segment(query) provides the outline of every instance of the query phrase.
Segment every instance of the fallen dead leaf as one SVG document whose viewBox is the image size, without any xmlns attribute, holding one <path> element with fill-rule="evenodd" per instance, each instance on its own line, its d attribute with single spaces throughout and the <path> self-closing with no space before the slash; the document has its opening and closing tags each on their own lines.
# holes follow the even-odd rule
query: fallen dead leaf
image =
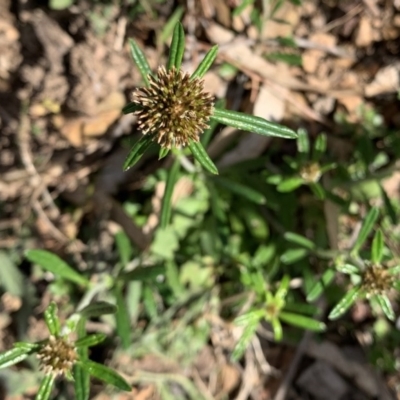
<svg viewBox="0 0 400 400">
<path fill-rule="evenodd" d="M 373 34 L 373 30 L 370 19 L 367 15 L 363 15 L 360 20 L 358 28 L 355 33 L 355 42 L 356 46 L 361 47 L 367 47 L 371 45 L 371 44 L 374 40 Z"/>
<path fill-rule="evenodd" d="M 373 81 L 365 87 L 365 93 L 366 97 L 371 97 L 379 95 L 386 93 L 394 93 L 399 90 L 400 86 L 400 61 L 382 68 L 377 72 Z"/>
</svg>

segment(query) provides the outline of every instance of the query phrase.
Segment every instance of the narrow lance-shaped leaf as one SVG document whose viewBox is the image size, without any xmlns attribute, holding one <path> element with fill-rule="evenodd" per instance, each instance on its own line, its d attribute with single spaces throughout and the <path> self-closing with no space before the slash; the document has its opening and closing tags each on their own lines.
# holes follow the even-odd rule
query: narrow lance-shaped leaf
<svg viewBox="0 0 400 400">
<path fill-rule="evenodd" d="M 322 155 L 326 152 L 327 144 L 327 138 L 325 134 L 319 134 L 315 142 L 313 151 L 312 156 L 312 160 L 315 161 L 319 161 Z"/>
<path fill-rule="evenodd" d="M 131 387 L 125 379 L 120 376 L 117 372 L 106 366 L 89 360 L 85 360 L 79 363 L 88 373 L 96 378 L 114 386 L 122 390 L 127 391 L 131 391 Z"/>
<path fill-rule="evenodd" d="M 360 274 L 360 269 L 355 266 L 351 264 L 346 263 L 344 264 L 338 264 L 336 267 L 337 270 L 342 273 L 349 275 L 356 275 Z"/>
<path fill-rule="evenodd" d="M 232 361 L 237 361 L 241 358 L 253 337 L 258 326 L 258 319 L 257 321 L 253 321 L 246 326 L 241 336 L 232 353 L 231 358 Z"/>
<path fill-rule="evenodd" d="M 309 254 L 309 250 L 302 248 L 298 248 L 294 249 L 289 249 L 282 254 L 280 258 L 281 262 L 282 262 L 287 265 L 289 265 L 301 260 Z"/>
<path fill-rule="evenodd" d="M 288 275 L 284 275 L 280 283 L 275 295 L 275 298 L 280 300 L 284 300 L 288 292 L 290 282 L 290 278 Z"/>
<path fill-rule="evenodd" d="M 75 396 L 77 400 L 88 400 L 90 392 L 90 376 L 88 372 L 84 370 L 84 368 L 80 365 L 76 364 L 74 365 L 73 374 L 74 380 Z M 78 350 L 83 350 L 82 348 Z"/>
<path fill-rule="evenodd" d="M 80 315 L 85 318 L 95 318 L 108 314 L 113 314 L 117 311 L 116 306 L 110 303 L 103 301 L 98 301 L 88 305 L 81 310 L 79 312 Z"/>
<path fill-rule="evenodd" d="M 379 294 L 381 295 L 376 295 L 375 298 L 384 313 L 389 320 L 394 321 L 396 317 L 389 299 L 385 294 Z"/>
<path fill-rule="evenodd" d="M 202 78 L 209 69 L 215 60 L 218 52 L 218 47 L 219 46 L 215 45 L 208 51 L 204 58 L 197 67 L 196 69 L 191 76 L 191 79 L 198 78 Z"/>
<path fill-rule="evenodd" d="M 306 130 L 301 128 L 298 131 L 297 146 L 298 152 L 301 153 L 308 155 L 310 150 L 310 146 L 308 134 Z"/>
<path fill-rule="evenodd" d="M 279 313 L 279 318 L 283 321 L 291 325 L 296 326 L 303 329 L 320 332 L 326 329 L 326 325 L 322 322 L 313 319 L 309 317 L 293 313 L 283 311 Z"/>
<path fill-rule="evenodd" d="M 375 207 L 373 207 L 368 213 L 365 218 L 358 236 L 352 250 L 352 253 L 358 253 L 358 252 L 368 237 L 374 226 L 377 219 L 379 215 L 379 209 Z"/>
<path fill-rule="evenodd" d="M 77 400 L 88 400 L 90 392 L 90 375 L 81 365 L 76 363 L 73 368 L 73 376 L 74 380 L 75 396 Z M 86 334 L 85 326 L 86 318 L 82 316 L 77 325 L 76 330 L 79 339 L 84 338 Z M 86 360 L 88 357 L 88 347 L 78 347 L 77 352 L 79 356 L 79 360 Z"/>
<path fill-rule="evenodd" d="M 292 243 L 297 244 L 301 246 L 310 250 L 312 250 L 316 248 L 315 243 L 301 235 L 291 232 L 287 232 L 284 234 L 284 238 L 288 241 Z"/>
<path fill-rule="evenodd" d="M 42 381 L 38 391 L 35 397 L 35 400 L 48 400 L 50 397 L 52 389 L 54 384 L 55 378 L 55 376 L 50 374 L 45 376 Z"/>
<path fill-rule="evenodd" d="M 160 147 L 159 154 L 159 160 L 160 160 L 166 157 L 168 154 L 170 150 L 170 149 L 162 147 Z"/>
<path fill-rule="evenodd" d="M 47 308 L 44 313 L 44 316 L 45 322 L 49 331 L 51 335 L 58 337 L 60 333 L 61 328 L 59 319 L 57 313 L 57 307 L 55 303 L 51 302 Z"/>
<path fill-rule="evenodd" d="M 6 368 L 10 366 L 14 365 L 22 361 L 28 357 L 32 351 L 32 349 L 25 347 L 16 347 L 2 353 L 0 353 L 0 368 Z"/>
<path fill-rule="evenodd" d="M 270 122 L 260 117 L 248 115 L 243 113 L 230 110 L 216 109 L 211 119 L 215 120 L 223 124 L 247 131 L 263 135 L 280 137 L 290 139 L 294 139 L 298 136 L 294 131 L 281 125 Z"/>
<path fill-rule="evenodd" d="M 372 261 L 374 264 L 378 264 L 381 262 L 383 255 L 384 244 L 383 239 L 383 235 L 381 229 L 378 229 L 375 234 L 372 244 L 371 253 L 371 257 Z"/>
<path fill-rule="evenodd" d="M 218 174 L 218 172 L 217 168 L 208 155 L 206 151 L 200 142 L 193 142 L 192 139 L 189 143 L 189 148 L 193 155 L 196 160 L 207 170 L 213 174 Z"/>
<path fill-rule="evenodd" d="M 151 73 L 151 70 L 147 60 L 144 54 L 134 40 L 130 39 L 129 38 L 129 43 L 131 51 L 131 54 L 134 61 L 138 68 L 144 82 L 147 87 L 149 86 L 149 82 L 148 75 L 152 74 Z"/>
<path fill-rule="evenodd" d="M 162 204 L 160 219 L 160 227 L 165 228 L 169 225 L 171 214 L 171 209 L 172 205 L 171 205 L 173 190 L 176 182 L 180 167 L 179 159 L 175 159 L 175 160 L 168 174 L 164 193 L 163 197 Z"/>
<path fill-rule="evenodd" d="M 307 296 L 307 302 L 312 302 L 318 298 L 323 292 L 325 288 L 327 288 L 332 281 L 335 276 L 335 271 L 331 269 L 327 269 L 323 274 L 320 279 L 320 280 L 315 283 L 310 290 Z"/>
<path fill-rule="evenodd" d="M 274 340 L 278 342 L 282 340 L 283 335 L 282 326 L 278 318 L 275 318 L 270 321 L 272 326 L 272 329 L 274 333 Z"/>
<path fill-rule="evenodd" d="M 93 334 L 85 336 L 77 340 L 74 344 L 77 347 L 91 347 L 103 342 L 107 337 L 107 335 L 103 333 L 95 333 L 97 334 Z"/>
<path fill-rule="evenodd" d="M 130 151 L 124 163 L 123 168 L 124 172 L 130 168 L 138 162 L 148 148 L 151 146 L 152 142 L 152 135 L 150 134 L 146 134 L 141 137 L 133 146 Z"/>
<path fill-rule="evenodd" d="M 345 295 L 333 309 L 330 313 L 328 317 L 331 320 L 339 318 L 342 315 L 352 306 L 361 293 L 361 289 L 358 285 L 346 293 Z"/>
<path fill-rule="evenodd" d="M 122 344 L 122 348 L 126 349 L 130 346 L 131 342 L 131 328 L 130 317 L 126 305 L 125 299 L 123 295 L 121 285 L 117 284 L 113 291 L 116 299 L 117 305 L 117 311 L 115 315 L 117 331 L 118 335 L 120 337 Z"/>
<path fill-rule="evenodd" d="M 277 190 L 282 193 L 285 193 L 293 191 L 299 187 L 304 184 L 304 179 L 300 177 L 296 176 L 292 177 L 290 177 L 286 178 L 279 183 L 277 187 Z"/>
<path fill-rule="evenodd" d="M 43 250 L 29 250 L 25 252 L 26 258 L 32 262 L 37 264 L 48 271 L 52 272 L 55 276 L 59 278 L 63 278 L 71 281 L 85 286 L 88 285 L 89 281 L 72 268 L 65 262 L 56 255 L 47 251 Z"/>
<path fill-rule="evenodd" d="M 243 184 L 226 178 L 219 177 L 215 178 L 216 182 L 230 191 L 250 201 L 260 205 L 266 204 L 266 199 L 264 195 L 256 190 Z"/>
<path fill-rule="evenodd" d="M 172 39 L 167 66 L 168 71 L 174 67 L 178 70 L 180 69 L 183 56 L 185 47 L 185 34 L 182 25 L 179 21 L 175 26 Z"/>
<path fill-rule="evenodd" d="M 317 182 L 311 182 L 309 185 L 310 188 L 317 198 L 321 200 L 324 200 L 326 195 L 325 191 L 321 185 Z"/>
<path fill-rule="evenodd" d="M 390 220 L 393 225 L 397 224 L 398 219 L 397 214 L 385 190 L 382 186 L 383 185 L 379 185 L 384 205 L 385 210 L 390 219 Z"/>
<path fill-rule="evenodd" d="M 159 43 L 163 44 L 173 33 L 174 28 L 181 18 L 184 12 L 184 8 L 182 6 L 178 6 L 173 13 L 166 23 L 165 23 L 161 32 L 158 39 Z"/>
</svg>

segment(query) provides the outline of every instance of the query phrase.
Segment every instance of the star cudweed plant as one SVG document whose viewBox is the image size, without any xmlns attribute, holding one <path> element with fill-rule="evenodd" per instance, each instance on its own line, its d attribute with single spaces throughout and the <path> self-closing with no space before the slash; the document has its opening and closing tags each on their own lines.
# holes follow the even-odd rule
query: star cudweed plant
<svg viewBox="0 0 400 400">
<path fill-rule="evenodd" d="M 62 333 L 55 303 L 51 303 L 44 313 L 44 317 L 49 333 L 49 337 L 42 341 L 35 343 L 20 342 L 14 344 L 13 348 L 0 355 L 0 368 L 5 368 L 21 362 L 34 353 L 39 361 L 39 366 L 44 375 L 35 399 L 40 400 L 45 400 L 49 399 L 57 377 L 64 377 L 68 380 L 74 381 L 75 389 L 75 399 L 80 400 L 87 400 L 89 396 L 89 383 L 90 375 L 122 390 L 130 391 L 131 387 L 118 373 L 103 365 L 92 361 L 88 359 L 88 348 L 104 341 L 107 336 L 101 333 L 86 335 L 84 327 L 87 318 L 115 312 L 115 306 L 101 301 L 87 306 L 75 315 L 76 319 L 71 319 L 65 328 L 66 333 Z M 73 341 L 69 337 L 73 330 L 79 338 Z"/>
<path fill-rule="evenodd" d="M 134 40 L 130 40 L 131 53 L 144 81 L 145 87 L 137 89 L 132 96 L 131 102 L 124 107 L 123 113 L 135 113 L 138 118 L 138 125 L 143 134 L 141 138 L 132 148 L 124 164 L 124 170 L 128 169 L 136 163 L 154 141 L 160 145 L 160 158 L 165 157 L 171 149 L 189 148 L 194 157 L 205 169 L 214 174 L 218 174 L 218 170 L 208 155 L 200 141 L 201 134 L 208 128 L 210 123 L 215 122 L 264 135 L 293 139 L 297 136 L 295 132 L 288 128 L 268 121 L 262 118 L 216 107 L 212 96 L 204 90 L 203 77 L 214 61 L 217 55 L 217 46 L 212 47 L 192 75 L 180 70 L 184 51 L 185 39 L 182 25 L 178 22 L 174 29 L 168 61 L 166 67 L 162 66 L 153 74 L 143 53 Z"/>
</svg>

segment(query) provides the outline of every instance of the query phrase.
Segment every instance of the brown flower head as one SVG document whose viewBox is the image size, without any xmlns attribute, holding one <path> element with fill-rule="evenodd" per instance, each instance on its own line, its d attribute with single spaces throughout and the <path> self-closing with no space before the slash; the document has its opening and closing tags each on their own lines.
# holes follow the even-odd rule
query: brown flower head
<svg viewBox="0 0 400 400">
<path fill-rule="evenodd" d="M 393 275 L 390 274 L 387 269 L 380 265 L 370 264 L 366 269 L 363 274 L 362 279 L 362 287 L 368 297 L 373 295 L 384 294 L 388 292 L 392 287 L 395 280 Z"/>
<path fill-rule="evenodd" d="M 314 183 L 318 182 L 321 176 L 321 172 L 319 164 L 315 162 L 310 162 L 303 166 L 301 170 L 300 171 L 300 176 L 308 183 Z"/>
<path fill-rule="evenodd" d="M 40 367 L 46 375 L 50 374 L 56 376 L 67 374 L 72 368 L 77 359 L 77 353 L 75 348 L 72 343 L 61 337 L 50 336 L 47 342 L 42 347 L 37 354 L 40 361 Z"/>
<path fill-rule="evenodd" d="M 166 148 L 186 146 L 190 140 L 199 141 L 199 136 L 208 126 L 208 122 L 212 114 L 214 105 L 212 96 L 203 90 L 203 80 L 199 78 L 190 79 L 190 75 L 174 68 L 168 71 L 162 66 L 158 68 L 156 76 L 149 76 L 150 86 L 138 89 L 134 92 L 132 101 L 142 108 L 136 112 L 140 130 L 145 134 L 154 134 L 154 140 L 158 142 L 160 146 Z"/>
</svg>

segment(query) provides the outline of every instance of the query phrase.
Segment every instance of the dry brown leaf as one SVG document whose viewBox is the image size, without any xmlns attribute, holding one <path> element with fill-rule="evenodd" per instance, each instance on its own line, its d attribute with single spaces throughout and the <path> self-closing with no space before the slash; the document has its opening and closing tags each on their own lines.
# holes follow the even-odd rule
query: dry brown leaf
<svg viewBox="0 0 400 400">
<path fill-rule="evenodd" d="M 380 69 L 377 73 L 372 83 L 366 85 L 365 90 L 365 94 L 367 97 L 371 97 L 379 95 L 386 93 L 394 93 L 399 90 L 400 86 L 400 62 L 389 65 Z"/>
<path fill-rule="evenodd" d="M 224 27 L 216 23 L 210 22 L 212 23 L 207 24 L 207 26 L 205 30 L 206 35 L 210 41 L 212 43 L 220 45 L 229 43 L 233 40 L 235 35 L 234 34 L 231 30 Z"/>
<path fill-rule="evenodd" d="M 371 44 L 374 40 L 373 33 L 373 29 L 371 25 L 371 21 L 369 17 L 367 15 L 363 15 L 360 20 L 358 28 L 355 33 L 356 37 L 355 38 L 355 42 L 356 46 L 361 47 L 367 47 L 371 45 Z"/>
</svg>

